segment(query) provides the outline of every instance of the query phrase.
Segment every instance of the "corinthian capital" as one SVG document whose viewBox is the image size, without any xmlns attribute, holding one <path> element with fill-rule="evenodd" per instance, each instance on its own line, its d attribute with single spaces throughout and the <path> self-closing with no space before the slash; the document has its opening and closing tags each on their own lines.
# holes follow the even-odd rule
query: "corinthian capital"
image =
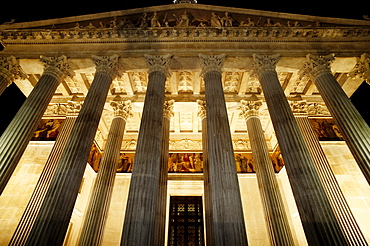
<svg viewBox="0 0 370 246">
<path fill-rule="evenodd" d="M 348 75 L 353 78 L 359 78 L 365 80 L 370 86 L 370 55 L 365 53 L 364 54 L 363 53 L 353 69 L 350 71 Z"/>
<path fill-rule="evenodd" d="M 276 72 L 276 65 L 280 59 L 280 54 L 268 55 L 261 55 L 253 54 L 253 59 L 252 68 L 250 72 L 250 76 L 260 78 L 262 74 L 270 71 L 272 72 Z"/>
<path fill-rule="evenodd" d="M 73 78 L 74 74 L 73 70 L 70 67 L 68 63 L 67 58 L 67 57 L 63 55 L 59 57 L 50 57 L 40 56 L 40 60 L 44 65 L 44 74 L 48 74 L 60 79 L 66 76 Z"/>
<path fill-rule="evenodd" d="M 164 104 L 164 111 L 163 116 L 169 119 L 174 116 L 174 104 L 175 100 L 168 100 L 170 101 L 165 101 Z"/>
<path fill-rule="evenodd" d="M 170 61 L 173 56 L 169 54 L 161 56 L 162 55 L 153 55 L 145 54 L 146 61 L 149 66 L 149 74 L 153 72 L 162 72 L 168 78 L 170 77 L 169 66 Z"/>
<path fill-rule="evenodd" d="M 197 100 L 198 106 L 198 118 L 199 116 L 202 120 L 206 118 L 206 102 L 203 100 Z"/>
<path fill-rule="evenodd" d="M 15 79 L 25 79 L 27 78 L 27 74 L 24 73 L 24 72 L 18 63 L 17 59 L 13 56 L 8 56 L 10 57 L 0 57 L 0 74 L 8 79 L 8 85 L 10 85 L 14 80 Z"/>
<path fill-rule="evenodd" d="M 262 101 L 251 101 L 241 100 L 240 103 L 241 104 L 239 108 L 241 110 L 240 115 L 244 117 L 246 120 L 251 117 L 258 117 L 259 115 L 259 110 L 262 104 Z"/>
<path fill-rule="evenodd" d="M 222 74 L 222 67 L 225 60 L 226 56 L 225 54 L 215 55 L 207 55 L 199 54 L 199 57 L 201 61 L 201 67 L 202 69 L 201 74 L 202 78 L 206 73 L 211 72 L 217 72 L 221 74 Z"/>
<path fill-rule="evenodd" d="M 96 67 L 96 73 L 102 73 L 106 74 L 111 77 L 112 81 L 113 80 L 118 76 L 120 75 L 119 59 L 118 55 L 108 56 L 97 56 L 93 55 L 92 57 L 92 61 L 93 61 Z"/>
<path fill-rule="evenodd" d="M 117 117 L 121 117 L 127 120 L 128 118 L 133 116 L 131 102 L 130 100 L 124 102 L 122 101 L 113 101 L 109 104 L 112 106 L 114 112 L 114 116 Z"/>
<path fill-rule="evenodd" d="M 83 102 L 77 101 L 68 101 L 67 106 L 66 104 L 67 114 L 69 116 L 77 116 L 79 113 L 82 107 Z"/>
<path fill-rule="evenodd" d="M 311 76 L 312 79 L 314 79 L 319 75 L 325 72 L 327 72 L 331 73 L 331 64 L 334 59 L 334 54 L 330 54 L 325 56 L 319 56 L 308 54 L 306 57 L 306 61 L 302 69 L 298 72 L 301 78 L 307 76 Z"/>
</svg>

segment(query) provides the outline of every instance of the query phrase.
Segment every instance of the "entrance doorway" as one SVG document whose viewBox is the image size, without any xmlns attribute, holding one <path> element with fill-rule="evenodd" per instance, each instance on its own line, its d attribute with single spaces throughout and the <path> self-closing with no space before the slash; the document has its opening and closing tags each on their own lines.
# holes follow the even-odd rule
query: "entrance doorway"
<svg viewBox="0 0 370 246">
<path fill-rule="evenodd" d="M 168 240 L 168 246 L 204 246 L 204 236 L 203 217 L 202 196 L 171 196 L 170 199 L 169 225 Z"/>
</svg>

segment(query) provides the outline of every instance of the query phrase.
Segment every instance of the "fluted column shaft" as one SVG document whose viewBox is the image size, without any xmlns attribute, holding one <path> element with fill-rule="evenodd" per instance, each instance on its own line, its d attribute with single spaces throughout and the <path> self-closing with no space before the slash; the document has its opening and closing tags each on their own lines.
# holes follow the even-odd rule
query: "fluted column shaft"
<svg viewBox="0 0 370 246">
<path fill-rule="evenodd" d="M 286 165 L 285 165 L 305 233 L 309 245 L 345 245 L 347 244 L 324 190 L 305 142 L 280 84 L 275 67 L 279 57 L 277 56 L 260 56 L 254 55 L 254 62 L 253 67 L 262 87 L 270 115 L 279 144 Z"/>
<path fill-rule="evenodd" d="M 2 193 L 5 187 L 14 171 L 36 128 L 61 80 L 68 72 L 70 75 L 67 59 L 64 55 L 60 57 L 51 57 L 53 58 L 42 57 L 41 61 L 45 62 L 45 69 L 43 74 L 34 88 L 0 138 L 0 194 Z"/>
<path fill-rule="evenodd" d="M 340 130 L 349 148 L 361 170 L 370 185 L 370 128 L 347 96 L 330 71 L 330 67 L 331 61 L 335 59 L 332 55 L 324 56 L 317 56 L 307 55 L 307 62 L 301 73 L 309 73 L 319 92 Z"/>
<path fill-rule="evenodd" d="M 323 185 L 330 202 L 337 217 L 340 225 L 349 245 L 368 245 L 364 236 L 361 231 L 341 190 L 327 159 L 318 139 L 306 114 L 295 115 L 298 124 L 310 152 Z"/>
<path fill-rule="evenodd" d="M 1 69 L 0 72 L 0 95 L 4 92 L 7 87 L 11 84 L 11 81 L 7 75 L 1 72 Z"/>
<path fill-rule="evenodd" d="M 171 116 L 173 118 L 173 108 L 174 100 L 164 102 L 163 126 L 163 132 L 161 156 L 160 177 L 159 192 L 159 196 L 156 215 L 157 217 L 156 219 L 158 231 L 155 235 L 155 239 L 156 245 L 164 245 L 165 233 L 166 212 L 167 192 L 168 170 L 169 141 L 170 123 Z"/>
<path fill-rule="evenodd" d="M 280 192 L 267 145 L 258 113 L 258 109 L 262 102 L 250 102 L 242 101 L 242 113 L 245 118 L 252 151 L 253 159 L 256 166 L 256 172 L 258 184 L 264 208 L 266 221 L 269 232 L 271 245 L 279 245 L 283 246 L 294 245 L 292 233 L 289 224 L 286 212 Z"/>
<path fill-rule="evenodd" d="M 211 195 L 209 187 L 210 185 L 209 172 L 208 149 L 207 125 L 206 110 L 206 105 L 205 101 L 198 100 L 198 115 L 201 119 L 202 123 L 202 141 L 203 163 L 203 170 L 204 190 L 205 208 L 204 206 L 205 214 L 206 237 L 206 245 L 214 245 L 213 240 L 213 234 L 212 211 L 212 202 Z"/>
<path fill-rule="evenodd" d="M 213 226 L 213 245 L 247 245 L 247 238 L 244 220 L 240 191 L 234 158 L 234 154 L 225 100 L 222 85 L 222 78 L 220 70 L 224 57 L 220 56 L 200 56 L 204 63 L 203 70 L 203 75 L 205 83 L 205 90 L 207 107 L 206 108 L 207 118 L 208 151 L 209 191 L 211 195 L 212 216 L 211 219 Z"/>
<path fill-rule="evenodd" d="M 148 84 L 144 104 L 135 158 L 135 162 L 131 179 L 129 193 L 127 203 L 122 236 L 121 241 L 121 245 L 157 245 L 155 239 L 155 235 L 158 231 L 156 219 L 158 210 L 157 207 L 159 203 L 161 169 L 163 140 L 163 111 L 165 87 L 166 75 L 166 67 L 171 56 L 167 55 L 166 57 L 156 56 L 147 56 L 147 61 L 150 66 Z"/>
<path fill-rule="evenodd" d="M 29 201 L 20 221 L 15 231 L 9 244 L 9 246 L 24 246 L 29 235 L 31 229 L 35 221 L 53 176 L 59 160 L 67 141 L 70 134 L 72 128 L 76 120 L 77 114 L 72 116 L 67 116 L 60 131 L 50 154 L 47 161 Z"/>
<path fill-rule="evenodd" d="M 119 102 L 113 101 L 111 104 L 115 112 L 115 115 L 112 121 L 103 155 L 89 201 L 82 227 L 78 245 L 84 245 L 88 246 L 93 245 L 97 246 L 101 245 L 110 204 L 116 173 L 118 163 L 127 117 L 132 114 L 131 112 L 131 105 L 129 101 L 125 102 Z M 126 106 L 126 110 L 122 108 Z"/>
<path fill-rule="evenodd" d="M 65 148 L 63 152 L 39 213 L 37 217 L 28 239 L 26 245 L 62 245 L 68 226 L 86 166 L 86 164 L 93 140 L 95 136 L 110 85 L 116 73 L 118 61 L 117 55 L 110 57 L 94 57 L 93 60 L 98 67 L 91 86 L 79 115 L 73 127 Z"/>
</svg>

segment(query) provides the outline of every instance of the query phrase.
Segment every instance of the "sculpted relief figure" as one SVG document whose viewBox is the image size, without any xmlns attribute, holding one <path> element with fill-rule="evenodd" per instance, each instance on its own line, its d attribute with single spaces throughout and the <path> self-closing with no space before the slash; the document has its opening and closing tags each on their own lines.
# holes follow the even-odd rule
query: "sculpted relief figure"
<svg viewBox="0 0 370 246">
<path fill-rule="evenodd" d="M 149 18 L 151 22 L 151 27 L 161 27 L 160 20 L 159 22 L 159 17 L 157 13 L 158 12 L 154 12 L 152 16 Z"/>
<path fill-rule="evenodd" d="M 232 27 L 233 25 L 234 20 L 233 19 L 229 14 L 228 12 L 225 12 L 225 16 L 221 19 L 222 25 L 222 26 L 227 27 Z"/>
<path fill-rule="evenodd" d="M 221 22 L 221 18 L 214 12 L 213 11 L 211 18 L 211 26 L 214 27 L 220 27 L 222 26 Z"/>
<path fill-rule="evenodd" d="M 190 19 L 188 14 L 186 10 L 185 9 L 184 13 L 177 18 L 177 17 L 174 13 L 173 15 L 177 20 L 177 24 L 175 25 L 181 27 L 185 27 L 189 26 L 190 22 Z"/>
</svg>

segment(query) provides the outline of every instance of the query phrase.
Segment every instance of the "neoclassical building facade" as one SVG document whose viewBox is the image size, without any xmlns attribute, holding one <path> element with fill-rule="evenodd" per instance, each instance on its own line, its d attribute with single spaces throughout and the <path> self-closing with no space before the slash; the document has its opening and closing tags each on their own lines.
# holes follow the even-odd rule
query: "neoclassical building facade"
<svg viewBox="0 0 370 246">
<path fill-rule="evenodd" d="M 176 1 L 174 4 L 55 19 L 0 25 L 0 39 L 5 48 L 0 53 L 0 94 L 13 82 L 28 97 L 0 138 L 0 245 L 367 245 L 370 240 L 370 129 L 349 98 L 363 82 L 370 83 L 370 21 L 310 16 L 197 4 L 193 1 Z"/>
</svg>

